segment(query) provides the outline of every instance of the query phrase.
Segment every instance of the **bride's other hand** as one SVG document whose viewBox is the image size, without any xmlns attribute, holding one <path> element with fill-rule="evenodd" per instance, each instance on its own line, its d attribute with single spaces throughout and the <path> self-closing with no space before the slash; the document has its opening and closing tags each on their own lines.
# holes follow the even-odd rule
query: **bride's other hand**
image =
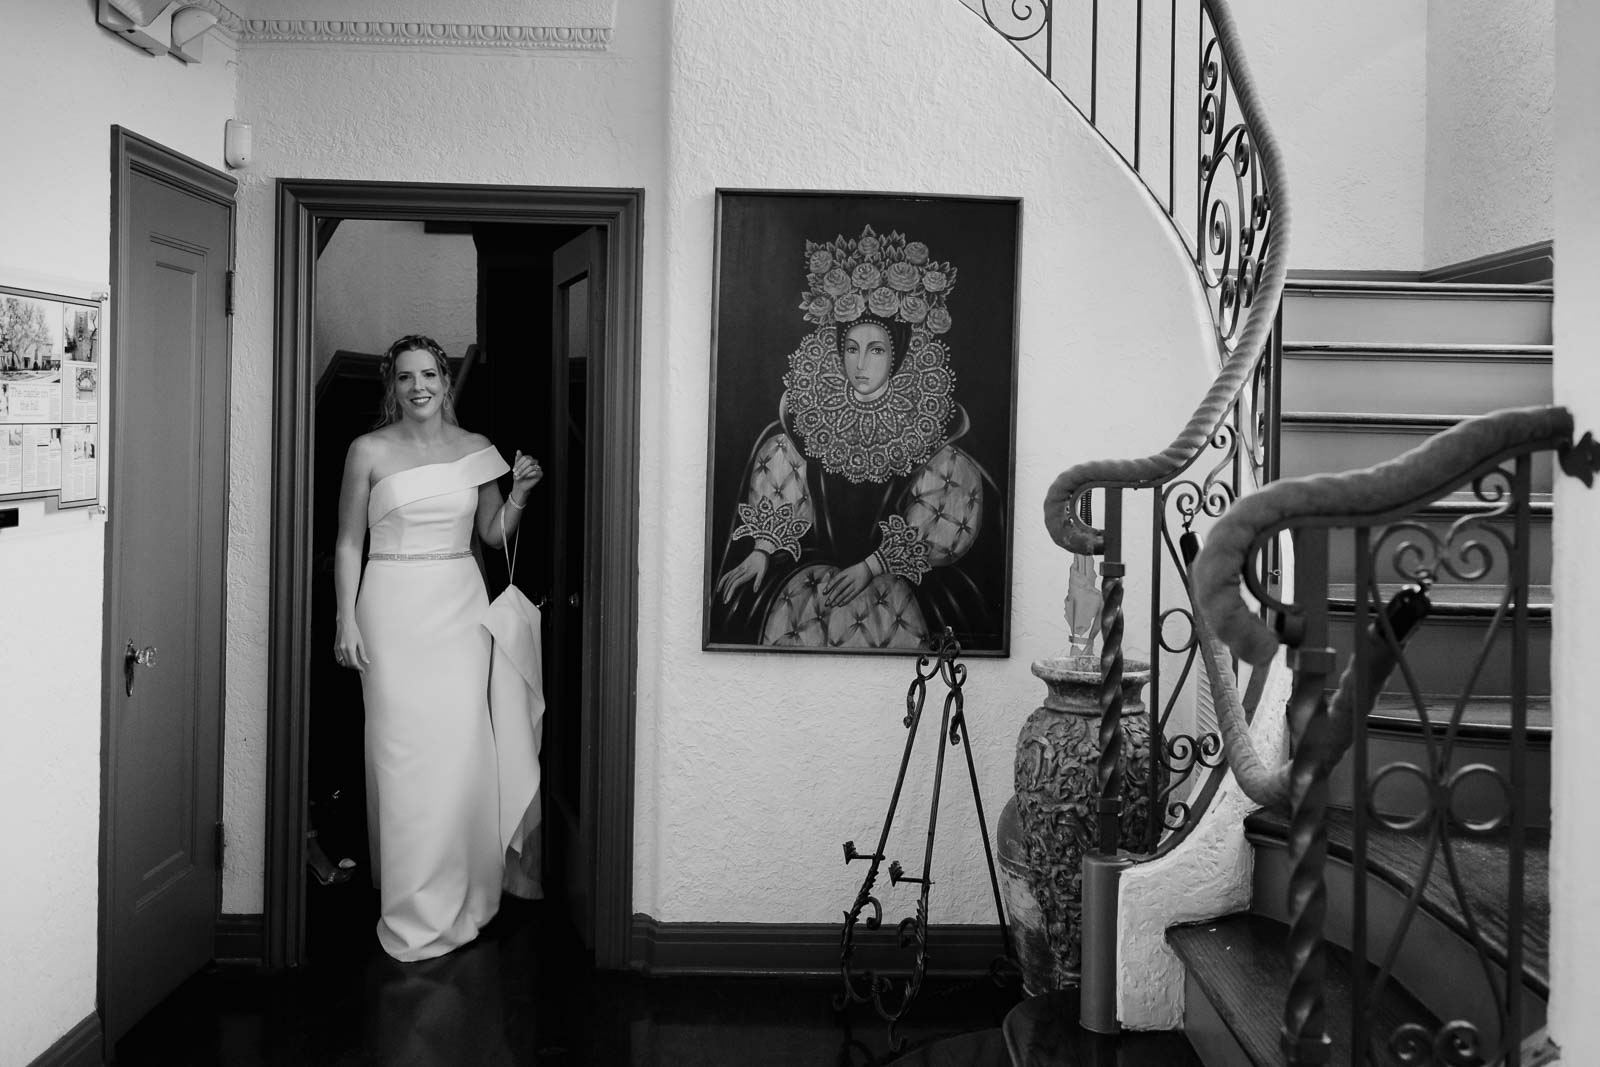
<svg viewBox="0 0 1600 1067">
<path fill-rule="evenodd" d="M 359 629 L 354 622 L 338 624 L 334 650 L 334 658 L 339 665 L 362 673 L 370 664 Z"/>
<path fill-rule="evenodd" d="M 759 591 L 767 570 L 769 558 L 767 553 L 758 549 L 753 549 L 748 556 L 723 576 L 717 584 L 716 593 L 720 595 L 723 603 L 728 603 L 744 583 L 751 582 L 752 591 Z"/>
<path fill-rule="evenodd" d="M 865 590 L 872 580 L 872 574 L 867 562 L 864 560 L 838 572 L 822 586 L 824 606 L 831 609 L 848 603 Z"/>
<path fill-rule="evenodd" d="M 538 461 L 518 450 L 515 455 L 512 467 L 513 482 L 510 492 L 514 507 L 524 505 L 533 488 L 542 480 L 544 473 Z"/>
</svg>

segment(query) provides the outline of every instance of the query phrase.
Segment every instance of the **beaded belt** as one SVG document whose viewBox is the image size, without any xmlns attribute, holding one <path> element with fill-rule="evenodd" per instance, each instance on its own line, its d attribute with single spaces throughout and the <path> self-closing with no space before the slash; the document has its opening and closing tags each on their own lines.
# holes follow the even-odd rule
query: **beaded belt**
<svg viewBox="0 0 1600 1067">
<path fill-rule="evenodd" d="M 373 552 L 368 554 L 368 560 L 400 561 L 426 561 L 459 559 L 471 557 L 473 553 L 469 550 L 465 551 L 446 553 L 421 553 L 417 554 L 397 553 L 385 553 Z"/>
</svg>

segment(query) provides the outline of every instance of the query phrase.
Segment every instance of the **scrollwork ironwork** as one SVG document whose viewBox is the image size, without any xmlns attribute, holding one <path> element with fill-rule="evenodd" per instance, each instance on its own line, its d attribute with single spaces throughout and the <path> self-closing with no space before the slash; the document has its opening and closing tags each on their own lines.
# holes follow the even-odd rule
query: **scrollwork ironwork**
<svg viewBox="0 0 1600 1067">
<path fill-rule="evenodd" d="M 855 970 L 854 959 L 856 926 L 877 931 L 883 924 L 883 906 L 874 892 L 903 788 L 909 761 L 924 708 L 928 682 L 937 675 L 948 685 L 939 737 L 963 748 L 988 865 L 1002 941 L 1002 956 L 1009 960 L 1010 948 L 1006 922 L 964 714 L 965 665 L 957 661 L 962 649 L 948 626 L 931 657 L 925 653 L 916 659 L 914 677 L 907 690 L 905 725 L 908 731 L 895 783 L 875 851 L 869 855 L 860 853 L 853 840 L 843 845 L 845 862 L 868 861 L 868 868 L 851 908 L 845 912 L 841 936 L 840 969 L 843 989 L 832 999 L 836 1011 L 853 1004 L 870 1004 L 887 1025 L 891 1049 L 903 1049 L 905 1040 L 896 1038 L 896 1027 L 920 991 L 926 971 L 928 955 L 928 904 L 935 829 L 944 769 L 945 745 L 938 745 L 923 865 L 919 876 L 908 875 L 898 860 L 888 863 L 890 886 L 913 882 L 920 887 L 915 913 L 896 924 L 898 947 L 915 950 L 912 972 L 897 986 L 895 981 L 871 969 Z"/>
<path fill-rule="evenodd" d="M 1228 62 L 1213 27 L 1201 52 L 1198 122 L 1200 137 L 1199 179 L 1199 230 L 1195 248 L 1197 268 L 1212 297 L 1214 319 L 1223 348 L 1232 352 L 1246 311 L 1252 306 L 1260 286 L 1272 232 L 1271 192 L 1258 159 L 1253 136 L 1245 120 L 1235 121 L 1230 114 L 1232 96 Z"/>
</svg>

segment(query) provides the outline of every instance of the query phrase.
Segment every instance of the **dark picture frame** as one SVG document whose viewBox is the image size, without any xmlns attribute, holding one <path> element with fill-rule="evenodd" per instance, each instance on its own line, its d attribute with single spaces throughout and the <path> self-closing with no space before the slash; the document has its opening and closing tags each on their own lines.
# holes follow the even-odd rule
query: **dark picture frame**
<svg viewBox="0 0 1600 1067">
<path fill-rule="evenodd" d="M 1021 200 L 1012 198 L 909 194 L 721 189 L 717 190 L 702 645 L 706 650 L 910 654 L 929 649 L 948 627 L 968 656 L 1009 656 L 1014 485 Z"/>
</svg>

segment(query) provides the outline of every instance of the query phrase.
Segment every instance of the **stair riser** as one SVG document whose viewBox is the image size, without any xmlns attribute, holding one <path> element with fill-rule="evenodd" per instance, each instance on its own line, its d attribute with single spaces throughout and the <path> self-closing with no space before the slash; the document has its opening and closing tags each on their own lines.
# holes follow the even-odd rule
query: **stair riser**
<svg viewBox="0 0 1600 1067">
<path fill-rule="evenodd" d="M 1529 550 L 1529 581 L 1536 585 L 1551 585 L 1552 563 L 1552 542 L 1550 516 L 1535 515 L 1530 525 Z M 1348 531 L 1336 531 L 1329 539 L 1329 582 L 1335 584 L 1354 584 L 1357 580 L 1355 539 Z M 1378 554 L 1376 564 L 1378 582 L 1386 587 L 1408 583 L 1412 578 L 1400 574 L 1396 566 L 1395 552 L 1407 539 L 1427 546 L 1427 538 L 1414 532 L 1396 531 Z M 1476 584 L 1485 588 L 1503 588 L 1507 580 L 1507 558 L 1492 533 L 1484 533 L 1477 539 L 1487 545 L 1493 554 L 1489 570 Z M 1442 538 L 1453 519 L 1417 519 Z M 1509 523 L 1502 520 L 1495 523 L 1496 527 L 1510 534 Z M 1458 538 L 1467 536 L 1464 530 Z M 1375 531 L 1373 543 L 1378 543 Z"/>
<path fill-rule="evenodd" d="M 1285 353 L 1282 404 L 1284 411 L 1309 411 L 1473 415 L 1509 407 L 1551 404 L 1552 380 L 1549 361 L 1519 361 L 1472 357 L 1449 359 L 1419 359 L 1396 355 L 1369 358 L 1334 354 Z"/>
<path fill-rule="evenodd" d="M 1406 645 L 1405 658 L 1422 694 L 1458 694 L 1463 691 L 1488 629 L 1488 619 L 1469 617 L 1429 616 Z M 1511 628 L 1509 618 L 1501 625 L 1472 690 L 1474 696 L 1504 695 L 1512 692 Z M 1530 619 L 1528 634 L 1528 695 L 1535 696 L 1549 695 L 1551 632 L 1549 617 Z M 1340 672 L 1349 661 L 1352 645 L 1353 618 L 1336 612 L 1329 622 L 1330 642 L 1336 650 Z M 1397 666 L 1384 688 L 1384 692 L 1409 693 L 1404 675 Z"/>
<path fill-rule="evenodd" d="M 1507 802 L 1501 787 L 1486 774 L 1475 774 L 1462 779 L 1453 793 L 1452 812 L 1465 823 L 1482 823 L 1503 817 Z M 1384 777 L 1368 810 L 1398 819 L 1407 819 L 1429 808 L 1428 791 L 1416 775 L 1404 771 Z M 1429 751 L 1421 736 L 1386 732 L 1369 734 L 1367 780 L 1372 783 L 1384 768 L 1398 763 L 1429 767 Z M 1529 745 L 1526 757 L 1526 825 L 1544 830 L 1550 826 L 1550 751 L 1546 745 Z M 1505 741 L 1457 739 L 1449 766 L 1452 771 L 1472 764 L 1489 765 L 1510 781 L 1510 755 Z M 1353 810 L 1356 794 L 1351 756 L 1347 755 L 1330 777 L 1330 803 Z M 1442 744 L 1442 731 L 1435 734 L 1435 745 Z"/>
<path fill-rule="evenodd" d="M 1551 344 L 1551 305 L 1548 298 L 1515 297 L 1397 296 L 1368 294 L 1289 291 L 1284 296 L 1283 315 L 1285 339 L 1296 342 L 1448 343 L 1479 344 Z"/>
<path fill-rule="evenodd" d="M 1412 913 L 1403 894 L 1379 878 L 1367 878 L 1367 917 L 1369 957 L 1378 956 L 1404 928 L 1406 944 L 1396 963 L 1394 978 L 1439 1019 L 1470 1019 L 1488 1031 L 1483 1035 L 1489 1044 L 1498 1043 L 1498 1034 L 1492 1031 L 1499 1012 L 1475 948 L 1423 909 Z M 1287 904 L 1292 867 L 1287 850 L 1278 842 L 1256 842 L 1251 911 L 1287 924 L 1290 920 Z M 1324 870 L 1327 909 L 1324 927 L 1325 940 L 1349 950 L 1353 942 L 1354 870 L 1346 862 L 1330 859 Z M 1547 1004 L 1533 992 L 1523 993 L 1524 1030 L 1530 1033 L 1544 1024 Z M 1489 964 L 1497 985 L 1504 984 L 1504 968 Z"/>
<path fill-rule="evenodd" d="M 1286 422 L 1282 428 L 1281 477 L 1287 478 L 1360 469 L 1392 459 L 1421 444 L 1441 429 L 1434 427 L 1355 426 L 1318 424 L 1304 425 Z M 1550 452 L 1535 458 L 1532 471 L 1532 492 L 1549 495 L 1553 485 L 1554 457 Z M 1462 491 L 1470 494 L 1470 486 Z"/>
</svg>

